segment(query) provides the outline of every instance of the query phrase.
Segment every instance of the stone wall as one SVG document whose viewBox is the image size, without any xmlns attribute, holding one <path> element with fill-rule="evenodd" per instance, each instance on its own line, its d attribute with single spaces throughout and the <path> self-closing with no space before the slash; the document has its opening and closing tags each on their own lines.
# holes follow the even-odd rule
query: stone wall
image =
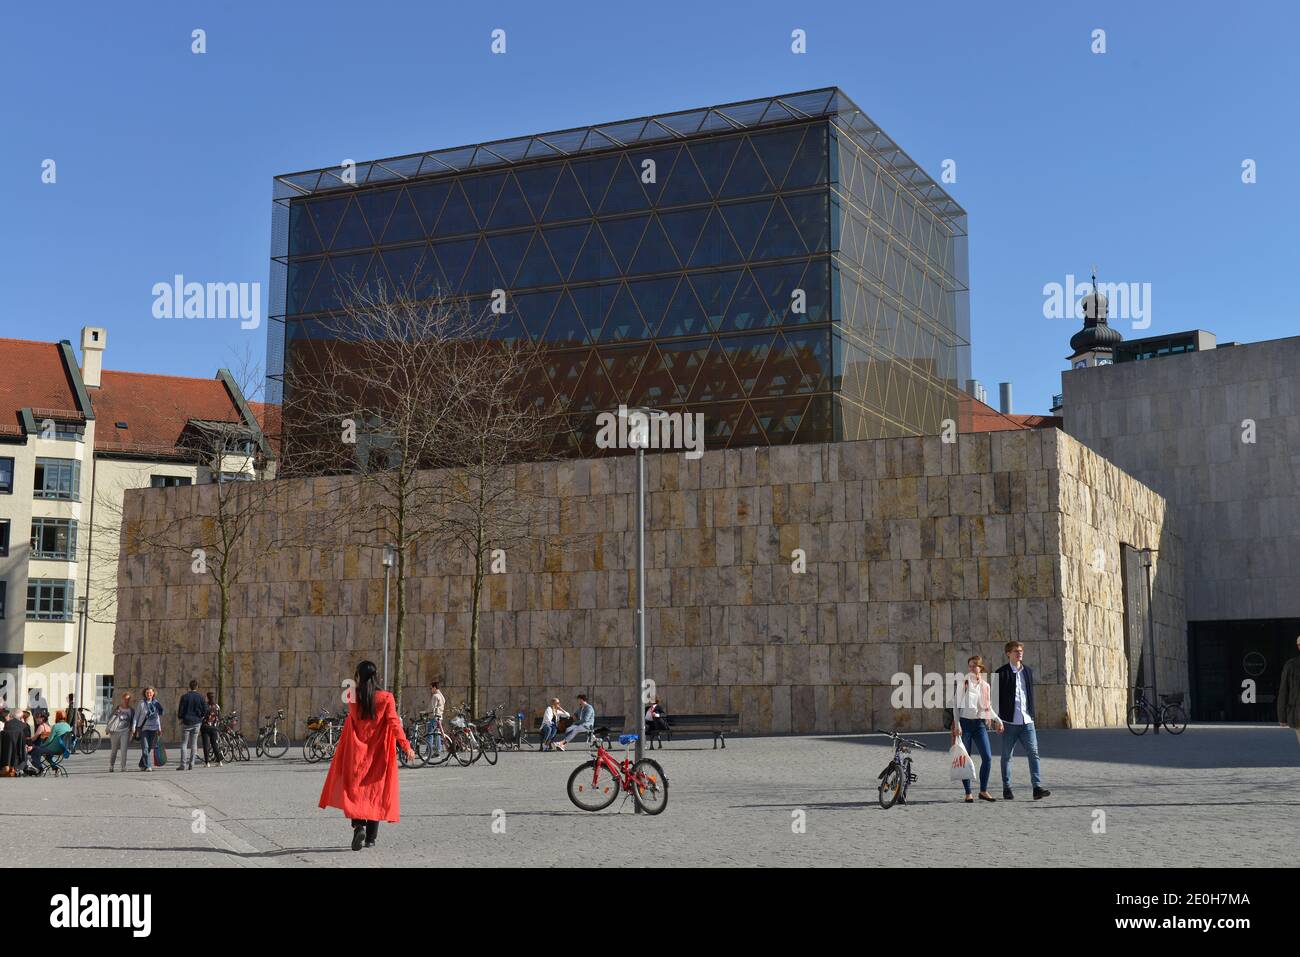
<svg viewBox="0 0 1300 957">
<path fill-rule="evenodd" d="M 741 711 L 744 732 L 821 732 L 938 727 L 937 710 L 893 707 L 895 674 L 964 670 L 967 655 L 979 652 L 996 668 L 1008 638 L 1026 642 L 1026 660 L 1038 671 L 1040 721 L 1048 727 L 1121 723 L 1127 683 L 1118 567 L 1120 542 L 1161 548 L 1162 563 L 1177 566 L 1177 540 L 1163 524 L 1163 500 L 1054 429 L 963 435 L 952 445 L 927 437 L 708 452 L 696 461 L 677 453 L 647 456 L 647 671 L 670 713 Z M 538 709 L 548 696 L 590 691 L 599 713 L 631 715 L 634 674 L 634 461 L 626 457 L 519 466 L 515 480 L 545 495 L 536 526 L 564 539 L 564 549 L 520 548 L 506 554 L 506 573 L 489 576 L 482 600 L 481 704 Z M 284 480 L 279 511 L 255 521 L 231 604 L 235 681 L 226 703 L 252 715 L 287 706 L 297 734 L 307 713 L 339 705 L 339 685 L 362 656 L 379 661 L 384 589 L 379 547 L 343 529 L 305 549 L 273 547 L 314 513 L 337 508 L 337 479 Z M 191 676 L 210 688 L 215 674 L 217 605 L 214 585 L 191 571 L 189 557 L 137 548 L 131 525 L 181 518 L 198 523 L 212 506 L 213 486 L 131 491 L 120 568 L 115 677 L 122 688 L 154 683 L 171 703 Z M 423 551 L 414 557 L 408 591 L 406 711 L 424 707 L 427 680 L 439 676 L 452 703 L 463 698 L 468 674 L 469 555 Z M 1162 625 L 1181 642 L 1181 576 L 1159 575 Z M 1086 573 L 1080 564 L 1099 549 L 1112 566 Z M 806 573 L 792 571 L 793 550 L 806 553 Z"/>
</svg>

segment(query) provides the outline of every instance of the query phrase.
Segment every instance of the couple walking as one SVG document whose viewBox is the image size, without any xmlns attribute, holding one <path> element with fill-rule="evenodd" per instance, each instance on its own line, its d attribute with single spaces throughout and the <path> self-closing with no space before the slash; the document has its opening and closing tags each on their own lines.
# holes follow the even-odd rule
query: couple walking
<svg viewBox="0 0 1300 957">
<path fill-rule="evenodd" d="M 989 682 L 984 678 L 985 666 L 982 656 L 976 655 L 968 659 L 968 675 L 956 692 L 951 731 L 954 745 L 960 738 L 968 753 L 978 750 L 981 760 L 978 798 L 991 803 L 996 800 L 988 791 L 992 757 L 988 734 L 991 726 L 1002 734 L 1001 767 L 1004 800 L 1014 800 L 1010 777 L 1011 758 L 1017 746 L 1023 742 L 1028 759 L 1034 801 L 1050 796 L 1050 792 L 1043 787 L 1034 719 L 1035 710 L 1033 672 L 1023 661 L 1023 644 L 1012 640 L 1004 646 L 1008 662 L 997 670 L 998 685 L 998 711 L 993 709 Z M 971 780 L 964 779 L 965 803 L 973 803 Z"/>
</svg>

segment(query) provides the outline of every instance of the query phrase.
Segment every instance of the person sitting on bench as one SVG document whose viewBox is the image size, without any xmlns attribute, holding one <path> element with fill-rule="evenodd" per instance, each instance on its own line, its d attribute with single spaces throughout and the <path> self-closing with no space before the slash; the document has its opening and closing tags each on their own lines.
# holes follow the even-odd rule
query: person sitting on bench
<svg viewBox="0 0 1300 957">
<path fill-rule="evenodd" d="M 578 694 L 579 710 L 572 724 L 560 739 L 556 740 L 555 747 L 562 751 L 566 750 L 565 745 L 581 733 L 590 733 L 594 731 L 596 718 L 594 709 L 588 700 L 585 694 Z"/>
<path fill-rule="evenodd" d="M 46 741 L 33 747 L 30 756 L 34 765 L 40 771 L 43 760 L 48 762 L 51 767 L 53 766 L 52 758 L 63 755 L 63 738 L 72 732 L 71 726 L 67 723 L 64 712 L 58 710 L 55 717 L 55 722 Z"/>
</svg>

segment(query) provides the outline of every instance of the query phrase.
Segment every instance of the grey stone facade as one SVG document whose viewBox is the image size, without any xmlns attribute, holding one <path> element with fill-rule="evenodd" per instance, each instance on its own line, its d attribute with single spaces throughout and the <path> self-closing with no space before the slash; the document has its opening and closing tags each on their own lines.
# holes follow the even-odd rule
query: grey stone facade
<svg viewBox="0 0 1300 957">
<path fill-rule="evenodd" d="M 979 652 L 996 668 L 1008 638 L 1020 639 L 1038 676 L 1039 720 L 1046 726 L 1091 727 L 1123 723 L 1127 681 L 1119 545 L 1159 548 L 1155 613 L 1164 689 L 1186 688 L 1181 554 L 1161 497 L 1062 433 L 1051 429 L 963 435 L 952 445 L 930 437 L 716 451 L 695 460 L 669 453 L 648 456 L 647 671 L 670 713 L 740 711 L 745 732 L 819 732 L 938 727 L 937 710 L 893 707 L 894 675 L 964 670 L 967 656 Z M 519 466 L 516 475 L 552 500 L 548 532 L 567 537 L 571 548 L 510 553 L 506 573 L 489 576 L 482 602 L 481 704 L 536 709 L 553 693 L 570 703 L 578 690 L 589 690 L 599 713 L 631 715 L 634 666 L 634 462 L 628 457 Z M 283 512 L 259 520 L 232 603 L 235 686 L 226 703 L 252 717 L 285 706 L 297 732 L 307 713 L 339 706 L 339 686 L 362 656 L 379 659 L 383 585 L 379 549 L 344 532 L 311 548 L 274 549 L 275 531 L 331 506 L 332 479 L 284 480 Z M 180 555 L 141 551 L 131 525 L 178 517 L 201 522 L 213 490 L 196 487 L 131 491 L 120 568 L 115 676 L 123 689 L 152 682 L 169 702 L 191 676 L 213 685 L 217 624 L 215 588 Z M 408 584 L 407 711 L 424 706 L 426 681 L 439 675 L 451 702 L 460 701 L 467 682 L 469 556 L 422 553 Z M 806 573 L 792 571 L 793 550 L 806 553 Z"/>
<path fill-rule="evenodd" d="M 1300 336 L 1064 373 L 1064 430 L 1168 500 L 1186 549 L 1187 618 L 1192 621 L 1300 617 Z"/>
</svg>

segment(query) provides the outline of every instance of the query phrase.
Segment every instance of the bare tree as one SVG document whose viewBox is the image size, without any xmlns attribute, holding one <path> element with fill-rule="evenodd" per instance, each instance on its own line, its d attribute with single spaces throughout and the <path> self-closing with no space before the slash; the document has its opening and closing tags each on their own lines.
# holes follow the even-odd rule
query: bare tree
<svg viewBox="0 0 1300 957">
<path fill-rule="evenodd" d="M 476 572 L 472 585 L 475 605 L 471 626 L 471 686 L 477 679 L 477 608 L 485 543 L 492 540 L 518 542 L 530 532 L 517 503 L 506 506 L 507 463 L 546 451 L 559 419 L 536 381 L 544 374 L 541 350 L 523 338 L 506 338 L 503 315 L 436 292 L 428 298 L 384 287 L 361 289 L 354 285 L 345 295 L 341 315 L 317 322 L 313 338 L 300 337 L 285 365 L 283 475 L 340 475 L 338 507 L 322 513 L 304 532 L 315 541 L 331 539 L 323 525 L 346 526 L 352 535 L 376 548 L 391 546 L 395 552 L 394 667 L 390 684 L 401 710 L 407 630 L 407 585 L 418 548 L 458 542 L 473 550 Z"/>
</svg>

